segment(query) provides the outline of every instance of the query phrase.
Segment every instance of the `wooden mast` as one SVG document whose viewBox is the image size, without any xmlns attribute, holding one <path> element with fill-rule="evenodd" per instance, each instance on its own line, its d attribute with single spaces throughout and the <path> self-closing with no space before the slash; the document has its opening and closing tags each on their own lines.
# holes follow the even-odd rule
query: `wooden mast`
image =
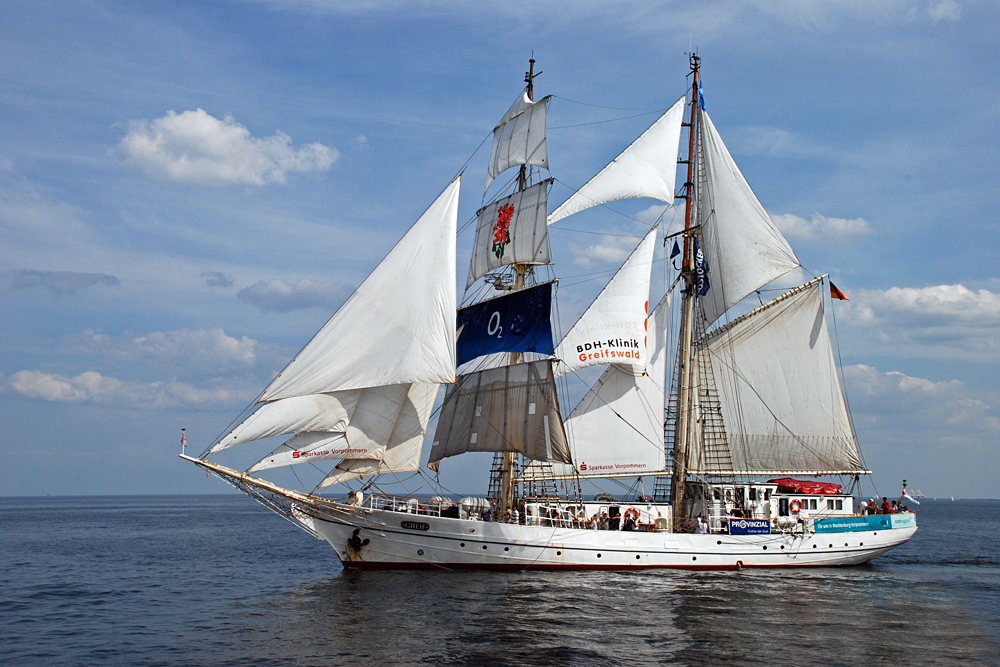
<svg viewBox="0 0 1000 667">
<path fill-rule="evenodd" d="M 679 353 L 679 380 L 678 415 L 675 428 L 672 484 L 673 530 L 678 533 L 682 529 L 687 467 L 687 454 L 691 415 L 691 358 L 696 280 L 692 235 L 695 189 L 694 185 L 697 136 L 697 106 L 699 102 L 699 86 L 700 58 L 695 53 L 690 59 L 692 78 L 690 122 L 686 124 L 689 131 L 687 170 L 687 179 L 685 185 L 685 216 L 683 260 L 681 273 L 684 281 Z"/>
<path fill-rule="evenodd" d="M 498 520 L 504 520 L 507 509 L 512 509 L 515 505 L 516 452 L 503 452 L 501 476 L 501 490 L 498 508 Z M 523 289 L 529 265 L 524 263 L 512 263 L 515 274 L 514 292 Z M 535 61 L 532 57 L 529 61 L 529 70 L 525 73 L 526 91 L 529 101 L 534 101 L 533 92 L 533 79 L 542 73 L 534 73 Z M 523 191 L 527 186 L 527 165 L 521 164 L 517 180 L 517 191 Z M 510 365 L 521 363 L 522 356 L 520 352 L 512 352 L 510 356 Z"/>
</svg>

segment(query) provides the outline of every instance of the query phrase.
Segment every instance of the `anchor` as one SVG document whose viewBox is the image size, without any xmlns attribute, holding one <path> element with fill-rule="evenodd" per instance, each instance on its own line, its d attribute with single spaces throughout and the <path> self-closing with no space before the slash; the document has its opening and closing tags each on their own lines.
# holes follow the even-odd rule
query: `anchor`
<svg viewBox="0 0 1000 667">
<path fill-rule="evenodd" d="M 347 541 L 348 546 L 355 551 L 360 551 L 362 547 L 369 544 L 370 540 L 366 538 L 363 541 L 359 536 L 361 528 L 355 528 L 351 537 Z"/>
</svg>

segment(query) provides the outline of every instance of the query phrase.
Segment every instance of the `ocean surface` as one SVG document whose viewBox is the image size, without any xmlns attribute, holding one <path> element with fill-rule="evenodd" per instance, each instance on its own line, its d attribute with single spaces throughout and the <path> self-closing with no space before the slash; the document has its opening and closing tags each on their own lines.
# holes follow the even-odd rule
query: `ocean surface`
<svg viewBox="0 0 1000 667">
<path fill-rule="evenodd" d="M 1000 501 L 925 501 L 918 509 L 918 533 L 908 544 L 868 565 L 848 568 L 734 572 L 516 573 L 452 571 L 344 572 L 330 548 L 243 496 L 0 498 L 0 665 L 647 665 L 1000 665 Z"/>
</svg>

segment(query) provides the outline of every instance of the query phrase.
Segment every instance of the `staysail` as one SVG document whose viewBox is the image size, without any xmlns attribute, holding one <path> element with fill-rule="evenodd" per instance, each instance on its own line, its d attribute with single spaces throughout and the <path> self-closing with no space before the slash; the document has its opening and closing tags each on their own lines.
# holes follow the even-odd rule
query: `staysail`
<svg viewBox="0 0 1000 667">
<path fill-rule="evenodd" d="M 453 382 L 455 378 L 456 242 L 459 178 L 452 182 L 318 333 L 266 389 L 260 401 L 266 401 L 331 391 L 416 382 Z"/>
<path fill-rule="evenodd" d="M 628 365 L 611 364 L 566 421 L 565 426 L 576 471 L 581 477 L 623 473 L 644 474 L 663 471 L 665 467 L 664 435 L 665 383 L 668 360 L 667 345 L 670 297 L 668 292 L 648 317 L 649 351 L 645 374 Z M 557 475 L 565 475 L 566 471 L 554 470 Z"/>
<path fill-rule="evenodd" d="M 682 97 L 660 118 L 606 167 L 556 209 L 548 218 L 549 224 L 593 206 L 628 198 L 653 198 L 673 205 L 677 165 L 677 149 L 680 137 L 682 118 L 686 99 Z"/>
<path fill-rule="evenodd" d="M 571 459 L 560 415 L 551 358 L 489 369 L 459 376 L 457 383 L 448 387 L 440 415 L 429 460 L 431 468 L 436 470 L 441 459 L 467 452 L 518 452 L 531 459 L 569 463 Z"/>
<path fill-rule="evenodd" d="M 646 362 L 646 319 L 648 312 L 649 287 L 653 255 L 657 230 L 655 226 L 639 244 L 612 279 L 556 347 L 555 355 L 560 360 L 555 373 L 560 375 L 589 366 L 613 363 L 628 364 L 642 371 Z"/>
<path fill-rule="evenodd" d="M 253 471 L 314 460 L 343 459 L 340 466 L 350 468 L 361 461 L 388 469 L 410 469 L 414 464 L 400 453 L 416 438 L 418 445 L 426 428 L 439 382 L 455 380 L 455 249 L 459 179 L 454 180 L 330 320 L 266 390 L 256 410 L 209 449 L 211 453 L 251 441 L 284 434 L 296 435 L 252 467 Z"/>
<path fill-rule="evenodd" d="M 841 388 L 824 314 L 821 279 L 817 279 L 770 302 L 730 324 L 708 333 L 696 342 L 696 356 L 707 355 L 713 371 L 732 464 L 731 469 L 719 470 L 696 446 L 689 452 L 689 469 L 702 474 L 808 473 L 812 474 L 864 472 Z"/>
<path fill-rule="evenodd" d="M 487 273 L 503 266 L 517 263 L 535 265 L 551 263 L 546 221 L 548 188 L 553 179 L 548 179 L 492 203 L 477 212 L 477 230 L 466 288 Z"/>
<path fill-rule="evenodd" d="M 705 178 L 700 193 L 699 210 L 701 247 L 710 270 L 711 288 L 700 299 L 708 323 L 712 323 L 731 307 L 757 289 L 799 266 L 796 256 L 750 188 L 715 128 L 708 114 L 702 109 L 699 113 Z"/>
<path fill-rule="evenodd" d="M 525 91 L 513 104 L 494 129 L 494 137 L 485 189 L 488 190 L 491 183 L 498 175 L 510 167 L 522 165 L 534 165 L 548 169 L 546 129 L 547 110 L 551 95 L 536 102 L 532 101 Z"/>
</svg>

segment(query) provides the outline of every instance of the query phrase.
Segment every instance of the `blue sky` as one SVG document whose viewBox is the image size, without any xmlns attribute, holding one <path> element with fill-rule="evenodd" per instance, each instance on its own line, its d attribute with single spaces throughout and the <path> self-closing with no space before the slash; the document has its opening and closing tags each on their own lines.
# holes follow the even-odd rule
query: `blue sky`
<svg viewBox="0 0 1000 667">
<path fill-rule="evenodd" d="M 986 1 L 604 3 L 320 2 L 12 2 L 0 6 L 0 415 L 0 495 L 220 492 L 223 486 L 176 458 L 181 425 L 197 452 L 225 427 L 323 323 L 464 164 L 520 90 L 529 56 L 538 60 L 537 93 L 555 95 L 549 114 L 553 203 L 558 203 L 613 157 L 686 90 L 687 53 L 693 45 L 702 57 L 707 108 L 749 181 L 810 272 L 828 273 L 852 301 L 836 305 L 837 325 L 847 387 L 862 448 L 880 490 L 894 491 L 903 477 L 929 495 L 1000 498 L 997 442 L 1000 435 L 1000 273 L 996 268 L 1000 114 L 999 7 Z M 615 270 L 656 204 L 647 200 L 580 215 L 553 232 L 563 319 L 582 309 L 600 284 L 574 277 Z M 480 205 L 488 151 L 478 151 L 465 174 L 460 224 Z M 442 479 L 458 492 L 481 492 L 485 474 L 472 472 L 474 462 L 443 466 Z M 460 237 L 460 256 L 467 257 L 471 234 Z"/>
</svg>

